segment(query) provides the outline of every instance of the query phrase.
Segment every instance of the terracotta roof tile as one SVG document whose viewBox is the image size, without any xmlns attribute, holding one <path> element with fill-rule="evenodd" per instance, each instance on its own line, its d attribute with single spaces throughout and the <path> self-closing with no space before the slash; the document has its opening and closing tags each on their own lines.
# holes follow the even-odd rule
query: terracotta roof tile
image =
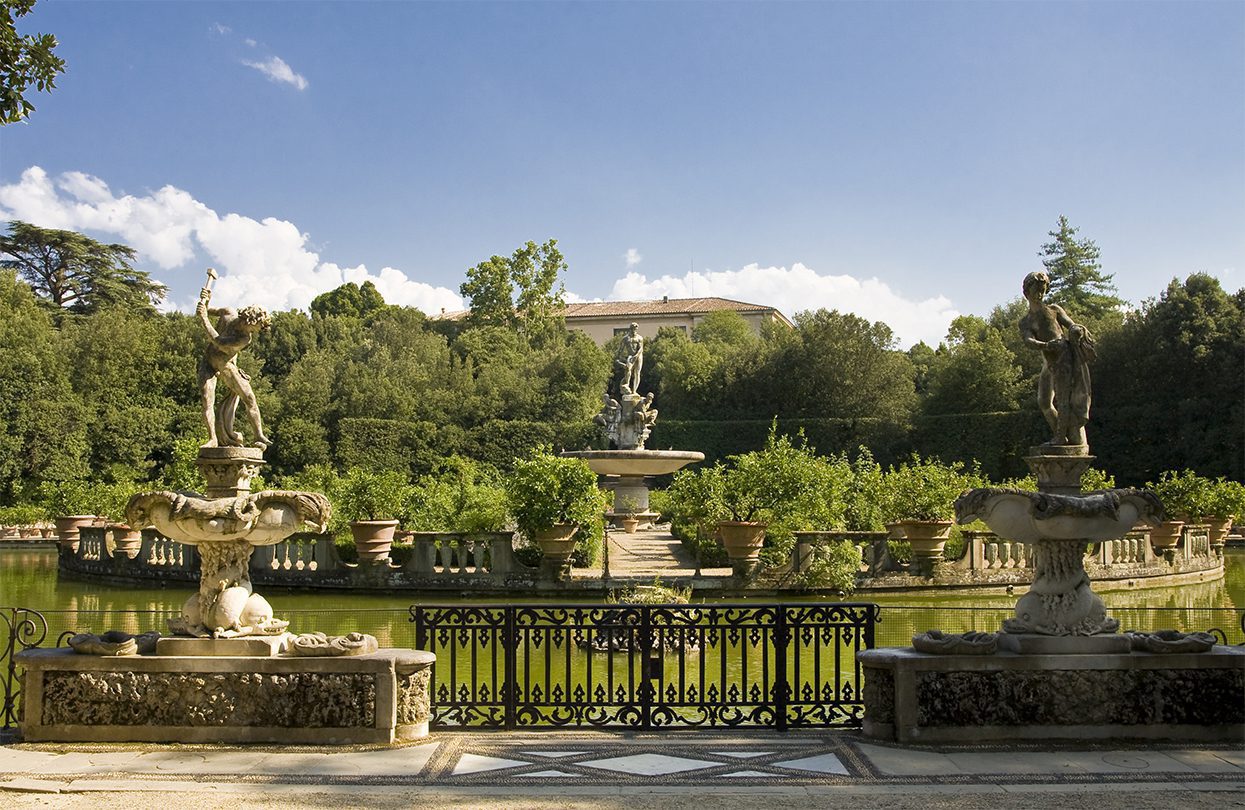
<svg viewBox="0 0 1245 810">
<path fill-rule="evenodd" d="M 786 323 L 786 318 L 773 307 L 717 297 L 701 297 L 697 298 L 670 298 L 659 300 L 586 302 L 568 304 L 563 312 L 567 319 L 602 317 L 618 318 L 636 316 L 655 316 L 675 314 L 699 314 L 717 311 L 756 312 L 773 312 Z M 469 314 L 468 309 L 431 315 L 432 320 L 461 320 Z"/>
</svg>

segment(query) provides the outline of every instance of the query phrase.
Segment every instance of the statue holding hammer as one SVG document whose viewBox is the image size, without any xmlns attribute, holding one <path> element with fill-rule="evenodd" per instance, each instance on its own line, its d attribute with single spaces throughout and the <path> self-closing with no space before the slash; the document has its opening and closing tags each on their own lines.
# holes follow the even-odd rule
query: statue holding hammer
<svg viewBox="0 0 1245 810">
<path fill-rule="evenodd" d="M 208 432 L 208 440 L 202 447 L 245 446 L 244 438 L 234 428 L 234 417 L 239 401 L 243 404 L 253 434 L 252 445 L 264 450 L 270 443 L 263 430 L 260 412 L 247 374 L 237 367 L 236 355 L 250 344 L 255 334 L 270 326 L 269 314 L 261 307 L 249 306 L 236 310 L 231 308 L 209 309 L 212 281 L 218 276 L 211 267 L 207 271 L 207 281 L 200 294 L 196 312 L 206 331 L 209 341 L 198 367 L 198 376 L 204 417 Z M 228 393 L 219 406 L 215 405 L 217 379 L 223 383 Z"/>
</svg>

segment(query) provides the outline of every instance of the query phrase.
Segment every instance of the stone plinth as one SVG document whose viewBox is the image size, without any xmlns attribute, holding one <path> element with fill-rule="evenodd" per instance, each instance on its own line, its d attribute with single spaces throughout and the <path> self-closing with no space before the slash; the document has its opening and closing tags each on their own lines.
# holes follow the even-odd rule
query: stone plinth
<svg viewBox="0 0 1245 810">
<path fill-rule="evenodd" d="M 17 653 L 15 661 L 24 671 L 22 736 L 25 741 L 359 744 L 412 740 L 426 735 L 429 712 L 429 685 L 434 655 L 425 651 L 384 649 L 370 655 L 308 658 L 301 657 L 85 656 L 66 648 L 36 648 Z"/>
<path fill-rule="evenodd" d="M 863 668 L 865 709 L 864 736 L 903 743 L 1011 742 L 1020 739 L 1167 739 L 1185 741 L 1239 741 L 1245 738 L 1245 649 L 1218 645 L 1208 652 L 1195 654 L 1022 655 L 1002 652 L 992 655 L 931 655 L 908 648 L 886 648 L 863 651 L 858 657 Z"/>
<path fill-rule="evenodd" d="M 1096 457 L 1088 454 L 1088 447 L 1083 445 L 1075 446 L 1044 445 L 1030 448 L 1030 455 L 1024 459 L 1035 476 L 1040 491 L 1056 494 L 1075 495 L 1080 493 L 1080 482 L 1082 474 L 1088 469 Z"/>
<path fill-rule="evenodd" d="M 293 636 L 289 633 L 281 633 L 276 635 L 254 636 L 247 636 L 232 638 L 203 638 L 176 636 L 159 638 L 156 643 L 156 654 L 160 656 L 227 657 L 272 657 L 286 651 Z"/>
<path fill-rule="evenodd" d="M 223 498 L 232 498 L 248 494 L 251 490 L 251 481 L 266 463 L 263 458 L 263 449 L 251 447 L 211 447 L 200 448 L 196 462 L 207 482 L 206 497 L 210 499 Z"/>
</svg>

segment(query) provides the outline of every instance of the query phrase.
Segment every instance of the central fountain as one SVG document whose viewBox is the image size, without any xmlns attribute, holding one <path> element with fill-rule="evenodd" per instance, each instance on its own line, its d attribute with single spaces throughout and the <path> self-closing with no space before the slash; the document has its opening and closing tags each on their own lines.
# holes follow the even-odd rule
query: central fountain
<svg viewBox="0 0 1245 810">
<path fill-rule="evenodd" d="M 597 475 L 606 477 L 608 487 L 614 491 L 614 509 L 608 516 L 617 528 L 626 517 L 638 519 L 641 526 L 648 527 L 659 516 L 650 509 L 647 477 L 674 473 L 688 464 L 704 460 L 704 454 L 698 451 L 650 450 L 644 446 L 657 419 L 658 410 L 652 407 L 654 396 L 651 392 L 643 397 L 638 392 L 643 362 L 644 338 L 638 334 L 638 325 L 633 322 L 624 338 L 615 362 L 622 372 L 615 399 L 608 391 L 603 396 L 603 408 L 594 418 L 610 448 L 605 450 L 565 451 L 560 455 L 583 459 Z"/>
<path fill-rule="evenodd" d="M 1090 586 L 1083 559 L 1093 544 L 1120 538 L 1138 523 L 1156 524 L 1164 519 L 1162 504 L 1152 492 L 1132 488 L 1082 492 L 1079 481 L 1092 462 L 1085 431 L 1090 405 L 1089 363 L 1095 358 L 1092 336 L 1060 307 L 1043 302 L 1050 280 L 1040 271 L 1024 278 L 1023 290 L 1030 307 L 1019 326 L 1026 345 L 1042 352 L 1043 366 L 1039 380 L 1039 404 L 1053 435 L 1050 441 L 1032 449 L 1025 460 L 1037 479 L 1038 492 L 1006 488 L 980 488 L 963 493 L 955 504 L 957 523 L 984 522 L 998 537 L 1035 544 L 1033 582 L 999 632 L 950 634 L 935 630 L 913 636 L 913 647 L 868 650 L 858 657 L 865 671 L 865 735 L 902 742 L 978 742 L 1024 738 L 1102 738 L 1127 737 L 1241 740 L 1245 735 L 1245 649 L 1214 644 L 1214 637 L 1204 633 L 1123 633 Z"/>
</svg>

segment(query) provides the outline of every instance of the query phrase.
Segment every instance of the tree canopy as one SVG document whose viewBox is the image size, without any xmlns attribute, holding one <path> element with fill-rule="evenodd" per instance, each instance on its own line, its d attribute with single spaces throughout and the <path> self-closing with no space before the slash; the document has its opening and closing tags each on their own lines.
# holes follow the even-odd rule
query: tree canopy
<svg viewBox="0 0 1245 810">
<path fill-rule="evenodd" d="M 26 119 L 35 109 L 28 97 L 29 89 L 44 92 L 54 89 L 56 77 L 65 70 L 65 62 L 53 53 L 58 44 L 54 34 L 36 34 L 18 35 L 16 19 L 31 13 L 36 0 L 5 0 L 0 6 L 0 125 L 16 123 Z"/>
<path fill-rule="evenodd" d="M 560 310 L 565 306 L 564 289 L 559 276 L 569 268 L 554 238 L 541 245 L 529 240 L 509 257 L 496 255 L 468 270 L 466 280 L 460 287 L 460 294 L 469 300 L 470 314 L 469 320 L 472 326 L 503 326 L 516 328 L 531 341 L 539 342 L 554 333 L 559 326 Z"/>
<path fill-rule="evenodd" d="M 65 308 L 78 313 L 88 313 L 110 304 L 150 310 L 164 298 L 166 286 L 151 279 L 149 273 L 134 268 L 131 264 L 137 253 L 123 244 L 105 244 L 73 231 L 41 228 L 21 221 L 10 221 L 8 233 L 0 238 L 0 266 L 14 270 L 40 296 L 57 308 Z"/>
</svg>

